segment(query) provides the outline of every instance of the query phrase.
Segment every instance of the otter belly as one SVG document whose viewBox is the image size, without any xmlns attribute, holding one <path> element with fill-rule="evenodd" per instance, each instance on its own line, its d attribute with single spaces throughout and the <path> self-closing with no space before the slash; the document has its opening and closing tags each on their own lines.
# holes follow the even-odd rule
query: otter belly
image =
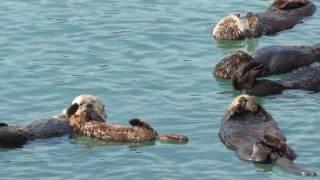
<svg viewBox="0 0 320 180">
<path fill-rule="evenodd" d="M 33 139 L 39 139 L 57 137 L 62 136 L 66 134 L 70 134 L 71 133 L 71 129 L 66 119 L 62 118 L 51 118 L 47 119 L 43 119 L 35 121 L 28 125 L 23 128 L 28 131 L 33 134 L 32 140 Z"/>
<path fill-rule="evenodd" d="M 271 74 L 280 74 L 289 72 L 300 67 L 307 66 L 315 62 L 319 61 L 319 57 L 317 57 L 312 49 L 312 47 L 304 46 L 268 46 L 254 52 L 252 55 L 254 61 L 262 63 L 266 67 L 267 67 L 269 71 L 268 73 Z"/>
<path fill-rule="evenodd" d="M 320 66 L 316 66 L 318 67 L 303 67 L 298 69 L 287 75 L 288 76 L 284 78 L 279 82 L 287 89 L 298 89 L 311 91 L 318 92 L 320 91 Z"/>
<path fill-rule="evenodd" d="M 277 123 L 268 115 L 263 117 L 267 118 L 263 120 L 262 116 L 258 116 L 252 113 L 244 113 L 240 115 L 233 117 L 222 123 L 219 134 L 221 141 L 230 149 L 234 150 L 240 159 L 244 160 L 257 162 L 262 163 L 271 161 L 268 156 L 272 153 L 272 149 L 264 146 L 258 145 L 266 135 L 270 135 L 279 139 L 284 142 L 287 140 L 281 131 L 277 126 Z M 291 154 L 288 155 L 288 158 L 294 160 L 295 156 L 294 152 L 290 148 Z"/>
<path fill-rule="evenodd" d="M 12 148 L 21 147 L 25 144 L 26 144 L 28 140 L 31 136 L 32 135 L 20 128 L 15 126 L 10 125 L 8 126 L 1 126 L 0 129 L 0 147 L 8 148 Z"/>
</svg>

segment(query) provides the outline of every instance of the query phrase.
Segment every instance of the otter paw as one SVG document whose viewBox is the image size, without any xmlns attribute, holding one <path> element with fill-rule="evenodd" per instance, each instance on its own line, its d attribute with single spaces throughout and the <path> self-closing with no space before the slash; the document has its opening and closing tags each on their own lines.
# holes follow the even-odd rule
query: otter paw
<svg viewBox="0 0 320 180">
<path fill-rule="evenodd" d="M 137 118 L 133 118 L 135 119 L 132 119 L 129 121 L 130 125 L 135 126 L 141 127 L 149 130 L 154 131 L 154 130 L 148 123 L 141 120 Z"/>
<path fill-rule="evenodd" d="M 76 103 L 75 103 L 71 105 L 70 105 L 67 110 L 67 117 L 69 118 L 70 117 L 76 113 L 79 107 L 80 106 Z"/>
</svg>

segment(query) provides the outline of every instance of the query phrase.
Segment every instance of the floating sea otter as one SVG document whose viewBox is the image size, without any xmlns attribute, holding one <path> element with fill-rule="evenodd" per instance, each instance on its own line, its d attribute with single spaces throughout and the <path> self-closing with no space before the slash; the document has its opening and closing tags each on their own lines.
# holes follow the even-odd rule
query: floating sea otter
<svg viewBox="0 0 320 180">
<path fill-rule="evenodd" d="M 244 39 L 250 37 L 260 37 L 258 36 L 273 34 L 280 31 L 293 28 L 297 24 L 301 22 L 302 18 L 313 15 L 316 9 L 316 7 L 311 1 L 307 0 L 275 0 L 273 4 L 264 12 L 258 13 L 248 13 L 245 17 L 240 18 L 240 14 L 230 15 L 222 19 L 215 27 L 212 32 L 212 36 L 217 39 L 226 40 L 239 40 Z"/>
<path fill-rule="evenodd" d="M 267 46 L 257 50 L 250 55 L 242 51 L 238 51 L 224 58 L 215 66 L 213 73 L 215 77 L 227 79 L 231 79 L 239 70 L 243 66 L 250 63 L 258 64 L 262 65 L 261 71 L 256 75 L 259 76 L 273 75 L 277 74 L 286 73 L 303 66 L 307 66 L 315 62 L 320 61 L 320 45 L 318 44 L 312 46 Z"/>
<path fill-rule="evenodd" d="M 233 87 L 237 90 L 239 90 L 244 93 L 251 95 L 260 96 L 264 96 L 278 94 L 282 93 L 282 91 L 292 89 L 298 89 L 310 91 L 319 92 L 320 90 L 320 66 L 310 67 L 302 67 L 290 73 L 283 79 L 278 81 L 274 80 L 261 79 L 257 80 L 256 78 L 260 71 L 263 71 L 263 67 L 260 65 L 252 64 L 248 64 L 241 68 L 240 72 L 235 75 L 232 80 Z"/>
<path fill-rule="evenodd" d="M 81 104 L 73 103 L 67 110 L 67 116 L 73 133 L 76 134 L 92 137 L 108 141 L 109 142 L 129 143 L 134 142 L 147 142 L 154 141 L 158 139 L 162 142 L 168 143 L 172 142 L 177 143 L 185 143 L 189 140 L 185 135 L 170 134 L 160 135 L 147 123 L 139 119 L 133 119 L 129 121 L 131 127 L 116 125 L 104 122 L 98 121 L 103 117 L 100 117 L 93 105 L 89 103 L 85 104 Z"/>
<path fill-rule="evenodd" d="M 21 126 L 21 127 L 13 125 L 9 125 L 5 123 L 0 123 L 0 147 L 7 147 L 12 148 L 17 147 L 21 147 L 29 141 L 37 139 L 41 139 L 57 137 L 72 133 L 68 122 L 66 118 L 65 110 L 56 117 L 45 119 L 37 120 L 26 126 Z M 104 105 L 101 100 L 94 96 L 90 95 L 80 95 L 74 99 L 72 103 L 85 104 L 90 103 L 94 105 L 95 111 L 101 118 L 95 120 L 99 120 L 105 122 L 106 114 L 105 115 Z"/>
<path fill-rule="evenodd" d="M 302 169 L 292 161 L 296 158 L 295 152 L 287 145 L 285 137 L 270 114 L 265 111 L 262 106 L 256 103 L 253 97 L 246 95 L 242 95 L 235 98 L 227 110 L 221 122 L 219 136 L 221 140 L 229 149 L 234 150 L 240 159 L 257 163 L 274 163 L 279 165 L 296 174 L 307 176 L 311 176 L 316 175 L 316 173 Z"/>
</svg>

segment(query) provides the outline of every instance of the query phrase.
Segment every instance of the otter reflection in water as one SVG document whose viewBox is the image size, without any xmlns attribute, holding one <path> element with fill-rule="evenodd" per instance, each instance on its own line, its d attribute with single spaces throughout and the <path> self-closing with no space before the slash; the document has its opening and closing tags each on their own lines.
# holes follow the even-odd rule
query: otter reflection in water
<svg viewBox="0 0 320 180">
<path fill-rule="evenodd" d="M 246 65 L 240 69 L 236 76 L 233 77 L 232 82 L 234 88 L 242 92 L 250 95 L 261 96 L 266 96 L 270 95 L 279 94 L 285 90 L 296 89 L 318 92 L 320 91 L 320 66 L 309 67 L 302 67 L 286 75 L 287 76 L 280 80 L 257 79 L 257 75 L 262 71 L 263 71 L 263 67 L 258 64 L 252 63 Z"/>
<path fill-rule="evenodd" d="M 315 62 L 320 61 L 320 44 L 317 44 L 313 46 L 267 46 L 257 50 L 250 54 L 246 53 L 242 51 L 238 51 L 230 55 L 223 58 L 215 67 L 213 73 L 215 77 L 227 79 L 231 79 L 239 70 L 243 66 L 250 63 L 260 64 L 261 66 L 258 76 L 262 76 L 273 75 L 277 74 L 286 73 L 303 66 L 307 66 Z"/>
<path fill-rule="evenodd" d="M 311 1 L 307 0 L 275 0 L 271 6 L 264 12 L 259 13 L 255 13 L 249 12 L 246 16 L 242 17 L 238 14 L 230 15 L 222 19 L 214 28 L 212 32 L 212 36 L 217 39 L 222 40 L 239 40 L 244 39 L 250 37 L 258 37 L 264 35 L 274 34 L 280 31 L 293 28 L 297 24 L 301 22 L 304 17 L 313 15 L 316 10 L 316 6 Z"/>
<path fill-rule="evenodd" d="M 316 173 L 306 170 L 296 165 L 293 161 L 296 157 L 295 152 L 287 145 L 285 136 L 278 127 L 276 122 L 273 119 L 271 115 L 266 112 L 262 106 L 257 103 L 253 97 L 246 95 L 240 95 L 234 99 L 228 108 L 221 122 L 219 134 L 220 139 L 229 149 L 234 150 L 240 159 L 257 163 L 274 163 L 279 165 L 296 174 L 307 176 L 311 176 L 316 175 Z"/>
</svg>

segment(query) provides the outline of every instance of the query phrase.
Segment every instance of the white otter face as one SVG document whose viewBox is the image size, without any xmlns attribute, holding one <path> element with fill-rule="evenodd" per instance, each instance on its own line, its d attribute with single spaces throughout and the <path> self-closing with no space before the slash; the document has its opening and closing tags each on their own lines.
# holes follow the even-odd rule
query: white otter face
<svg viewBox="0 0 320 180">
<path fill-rule="evenodd" d="M 258 112 L 259 108 L 257 107 L 259 107 L 253 96 L 245 95 L 241 95 L 237 97 L 232 101 L 232 102 L 229 107 L 229 109 L 233 108 L 234 107 L 239 107 L 244 110 L 247 111 L 253 112 L 254 113 Z"/>
<path fill-rule="evenodd" d="M 239 17 L 241 16 L 237 14 L 234 15 L 231 15 L 227 16 L 220 21 L 219 22 L 215 27 L 212 32 L 212 36 L 217 39 L 226 40 L 239 40 L 244 38 L 244 28 Z"/>
<path fill-rule="evenodd" d="M 85 94 L 77 97 L 72 101 L 72 105 L 73 104 L 77 103 L 81 108 L 84 104 L 85 105 L 91 104 L 97 113 L 99 113 L 101 116 L 102 117 L 106 118 L 107 117 L 105 111 L 105 106 L 101 100 L 97 97 L 92 95 Z"/>
<path fill-rule="evenodd" d="M 105 106 L 101 100 L 97 97 L 92 95 L 84 94 L 76 97 L 72 102 L 72 104 L 73 104 L 77 103 L 80 107 L 78 108 L 81 109 L 87 107 L 84 105 L 89 105 L 90 103 L 93 107 L 93 109 L 97 114 L 98 112 L 99 116 L 105 119 L 107 118 L 105 111 Z M 66 118 L 67 116 L 67 109 L 64 109 L 61 113 L 54 117 L 59 117 Z"/>
</svg>

